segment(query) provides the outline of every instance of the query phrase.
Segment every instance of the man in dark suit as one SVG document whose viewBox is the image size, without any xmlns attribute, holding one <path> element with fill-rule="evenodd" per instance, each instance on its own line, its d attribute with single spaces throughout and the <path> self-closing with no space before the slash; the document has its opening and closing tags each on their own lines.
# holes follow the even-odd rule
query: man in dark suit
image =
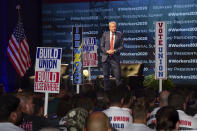
<svg viewBox="0 0 197 131">
<path fill-rule="evenodd" d="M 121 84 L 121 77 L 120 60 L 120 52 L 123 48 L 123 37 L 122 33 L 116 31 L 116 22 L 112 22 L 114 21 L 110 22 L 109 23 L 109 29 L 110 31 L 104 33 L 101 40 L 101 49 L 103 54 L 102 55 L 103 74 L 104 76 L 104 89 L 105 91 L 110 90 L 110 83 L 109 79 L 110 75 L 110 68 L 112 68 L 114 75 L 116 79 L 116 84 L 117 86 Z"/>
</svg>

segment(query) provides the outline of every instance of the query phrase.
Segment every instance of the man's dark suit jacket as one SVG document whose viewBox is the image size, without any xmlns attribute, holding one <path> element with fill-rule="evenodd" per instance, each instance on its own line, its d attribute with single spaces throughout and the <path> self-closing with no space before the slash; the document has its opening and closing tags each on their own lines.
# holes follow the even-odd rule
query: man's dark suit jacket
<svg viewBox="0 0 197 131">
<path fill-rule="evenodd" d="M 101 42 L 101 49 L 103 53 L 102 58 L 102 62 L 105 62 L 107 59 L 109 55 L 105 52 L 110 49 L 110 31 L 107 32 L 105 32 L 102 37 Z M 122 33 L 117 31 L 118 32 L 113 33 L 115 34 L 115 38 L 114 49 L 117 51 L 113 54 L 114 56 L 114 58 L 118 61 L 116 62 L 120 61 L 120 50 L 123 49 L 123 37 Z"/>
</svg>

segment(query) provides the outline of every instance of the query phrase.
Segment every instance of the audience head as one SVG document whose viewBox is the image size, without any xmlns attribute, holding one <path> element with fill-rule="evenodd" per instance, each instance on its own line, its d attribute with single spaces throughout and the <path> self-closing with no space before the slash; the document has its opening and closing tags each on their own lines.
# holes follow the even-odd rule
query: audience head
<svg viewBox="0 0 197 131">
<path fill-rule="evenodd" d="M 123 97 L 121 92 L 122 92 L 121 88 L 119 87 L 115 87 L 113 88 L 112 88 L 108 94 L 108 97 L 111 105 L 117 104 L 121 105 L 121 100 Z"/>
<path fill-rule="evenodd" d="M 170 92 L 165 90 L 161 92 L 159 97 L 159 101 L 160 107 L 167 106 L 168 104 L 168 97 L 170 93 L 168 93 Z"/>
<path fill-rule="evenodd" d="M 96 112 L 92 113 L 89 117 L 87 121 L 87 131 L 111 131 L 110 125 L 110 121 L 108 117 L 102 112 Z"/>
<path fill-rule="evenodd" d="M 197 89 L 194 89 L 192 88 L 190 93 L 189 96 L 187 103 L 187 104 L 186 108 L 185 113 L 191 116 L 195 116 L 193 115 L 197 114 Z"/>
<path fill-rule="evenodd" d="M 44 115 L 44 101 L 40 98 L 34 98 L 33 102 L 34 104 L 34 114 L 35 116 L 39 116 L 40 117 Z"/>
<path fill-rule="evenodd" d="M 66 116 L 61 119 L 59 123 L 60 126 L 65 126 L 67 129 L 67 131 L 82 131 L 85 127 L 85 123 L 88 116 L 88 111 L 82 108 L 75 108 L 73 109 L 66 114 Z"/>
<path fill-rule="evenodd" d="M 148 112 L 149 106 L 147 102 L 146 102 L 144 98 L 140 98 L 138 99 L 137 99 L 134 105 L 133 112 L 132 116 L 133 114 L 134 123 L 146 123 L 146 120 Z"/>
<path fill-rule="evenodd" d="M 125 107 L 129 108 L 132 102 L 132 95 L 131 88 L 130 87 L 126 85 L 122 85 L 120 88 L 122 89 L 122 95 L 123 97 L 122 102 L 122 106 Z"/>
<path fill-rule="evenodd" d="M 178 112 L 174 108 L 170 106 L 165 106 L 167 107 L 163 107 L 159 109 L 156 115 L 156 127 L 158 131 L 176 131 L 176 130 L 178 131 L 178 127 L 179 117 Z"/>
<path fill-rule="evenodd" d="M 149 87 L 145 88 L 145 96 L 147 103 L 148 101 L 149 107 L 153 109 L 155 105 L 156 97 L 157 97 L 156 94 L 155 90 L 152 88 Z"/>
<path fill-rule="evenodd" d="M 63 117 L 73 108 L 72 104 L 72 100 L 70 96 L 69 95 L 65 95 L 58 104 L 57 110 L 56 115 L 57 113 L 58 118 L 62 118 Z"/>
<path fill-rule="evenodd" d="M 34 113 L 34 107 L 33 98 L 33 94 L 30 92 L 22 92 L 17 94 L 17 98 L 21 99 L 20 100 L 21 111 L 26 114 L 31 115 L 35 114 Z"/>
<path fill-rule="evenodd" d="M 184 94 L 180 91 L 175 91 L 171 93 L 170 94 L 168 98 L 168 105 L 173 107 L 177 110 L 183 110 L 184 111 L 186 107 L 186 98 Z"/>
<path fill-rule="evenodd" d="M 20 100 L 14 96 L 12 95 L 4 95 L 0 96 L 0 122 L 11 122 L 15 124 L 21 120 L 22 114 L 20 110 L 20 105 L 19 107 L 20 101 Z"/>
</svg>

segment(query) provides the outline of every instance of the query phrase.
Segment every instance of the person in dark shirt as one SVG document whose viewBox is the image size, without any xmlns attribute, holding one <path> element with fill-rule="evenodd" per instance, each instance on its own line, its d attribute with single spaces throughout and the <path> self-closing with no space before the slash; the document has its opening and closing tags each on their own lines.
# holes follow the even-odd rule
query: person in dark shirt
<svg viewBox="0 0 197 131">
<path fill-rule="evenodd" d="M 52 120 L 48 119 L 41 115 L 41 116 L 36 115 L 34 114 L 35 112 L 35 107 L 33 93 L 29 92 L 21 92 L 17 94 L 17 97 L 21 100 L 20 104 L 22 113 L 23 113 L 23 119 L 21 125 L 20 123 L 20 127 L 26 130 L 27 131 L 37 131 L 42 128 L 47 127 L 59 126 L 58 125 L 58 121 Z"/>
<path fill-rule="evenodd" d="M 20 105 L 19 107 L 20 100 L 14 96 L 12 95 L 4 95 L 0 96 L 0 130 L 3 131 L 24 131 L 23 129 L 17 126 L 16 126 L 21 120 L 22 112 L 21 114 Z"/>
</svg>

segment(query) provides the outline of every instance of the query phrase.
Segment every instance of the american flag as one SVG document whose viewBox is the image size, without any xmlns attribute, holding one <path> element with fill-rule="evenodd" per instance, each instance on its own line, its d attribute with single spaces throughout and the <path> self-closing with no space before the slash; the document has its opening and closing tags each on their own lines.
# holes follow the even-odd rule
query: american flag
<svg viewBox="0 0 197 131">
<path fill-rule="evenodd" d="M 14 30 L 13 35 L 12 33 L 10 40 L 9 38 L 9 42 L 7 50 L 7 54 L 10 60 L 17 72 L 20 77 L 23 77 L 26 72 L 31 66 L 31 61 L 29 52 L 29 48 L 26 37 L 24 31 L 22 22 L 18 21 L 16 28 Z"/>
</svg>

